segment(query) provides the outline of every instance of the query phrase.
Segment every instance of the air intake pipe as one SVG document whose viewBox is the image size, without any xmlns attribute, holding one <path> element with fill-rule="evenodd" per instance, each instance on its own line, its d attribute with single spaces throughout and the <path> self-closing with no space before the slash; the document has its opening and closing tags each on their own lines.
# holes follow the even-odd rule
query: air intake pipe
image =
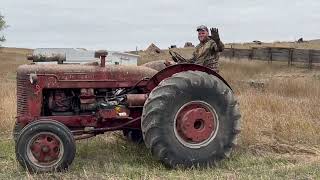
<svg viewBox="0 0 320 180">
<path fill-rule="evenodd" d="M 99 51 L 95 51 L 94 57 L 96 58 L 100 58 L 101 62 L 101 67 L 105 67 L 106 55 L 107 57 L 108 53 L 106 50 L 97 50 Z"/>
</svg>

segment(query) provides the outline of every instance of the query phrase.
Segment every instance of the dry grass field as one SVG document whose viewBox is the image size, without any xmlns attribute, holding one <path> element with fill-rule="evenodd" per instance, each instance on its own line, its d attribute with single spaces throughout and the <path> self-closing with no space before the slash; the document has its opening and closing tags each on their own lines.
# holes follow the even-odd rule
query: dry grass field
<svg viewBox="0 0 320 180">
<path fill-rule="evenodd" d="M 31 50 L 9 50 L 1 49 L 0 54 L 0 148 L 0 179 L 129 179 L 262 179 L 320 179 L 320 70 L 309 70 L 305 68 L 289 67 L 285 64 L 269 64 L 265 62 L 251 61 L 237 61 L 221 60 L 221 74 L 231 85 L 239 101 L 242 115 L 242 131 L 238 145 L 230 158 L 221 162 L 214 168 L 178 170 L 169 170 L 153 159 L 150 154 L 143 145 L 137 145 L 126 141 L 120 133 L 115 132 L 78 142 L 76 158 L 69 171 L 64 173 L 34 174 L 32 175 L 22 170 L 15 159 L 14 148 L 11 132 L 16 112 L 15 85 L 15 69 L 20 64 L 26 63 L 23 56 Z M 141 62 L 153 59 L 164 59 L 168 57 L 167 51 L 160 55 L 149 55 L 141 53 Z M 185 56 L 189 56 L 193 49 L 183 50 Z"/>
</svg>

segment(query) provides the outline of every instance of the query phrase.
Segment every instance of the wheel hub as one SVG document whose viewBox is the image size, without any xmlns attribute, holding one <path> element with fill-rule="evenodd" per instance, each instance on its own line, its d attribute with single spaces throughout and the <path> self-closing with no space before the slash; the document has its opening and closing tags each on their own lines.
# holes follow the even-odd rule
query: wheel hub
<svg viewBox="0 0 320 180">
<path fill-rule="evenodd" d="M 179 128 L 182 136 L 187 138 L 194 142 L 198 143 L 203 141 L 209 138 L 212 131 L 214 127 L 213 120 L 214 118 L 211 112 L 205 112 L 207 111 L 203 108 L 196 108 L 194 109 L 188 110 L 183 116 L 181 120 L 180 119 Z"/>
<path fill-rule="evenodd" d="M 177 114 L 175 118 L 175 133 L 179 141 L 186 146 L 194 148 L 199 148 L 208 144 L 214 137 L 218 128 L 218 122 L 216 113 L 212 106 L 202 101 L 193 101 L 186 104 L 179 109 Z"/>
<path fill-rule="evenodd" d="M 49 133 L 45 133 L 43 134 L 39 134 L 35 136 L 29 141 L 28 146 L 29 146 L 27 154 L 28 154 L 29 159 L 39 166 L 52 166 L 52 165 L 57 163 L 61 158 L 63 150 L 61 140 L 56 135 Z"/>
</svg>

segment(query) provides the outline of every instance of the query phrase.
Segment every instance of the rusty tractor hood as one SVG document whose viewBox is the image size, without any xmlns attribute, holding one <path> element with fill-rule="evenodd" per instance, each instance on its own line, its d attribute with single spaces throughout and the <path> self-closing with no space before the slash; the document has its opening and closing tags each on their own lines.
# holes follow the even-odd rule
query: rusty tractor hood
<svg viewBox="0 0 320 180">
<path fill-rule="evenodd" d="M 17 78 L 28 78 L 30 74 L 35 74 L 38 76 L 48 76 L 55 77 L 57 80 L 66 81 L 112 81 L 116 82 L 120 81 L 127 81 L 135 82 L 140 80 L 144 78 L 150 78 L 158 72 L 153 69 L 146 67 L 141 66 L 125 65 L 107 65 L 104 67 L 97 65 L 72 64 L 74 65 L 66 64 L 59 65 L 55 64 L 30 64 L 28 65 L 22 65 L 18 67 L 17 72 Z"/>
</svg>

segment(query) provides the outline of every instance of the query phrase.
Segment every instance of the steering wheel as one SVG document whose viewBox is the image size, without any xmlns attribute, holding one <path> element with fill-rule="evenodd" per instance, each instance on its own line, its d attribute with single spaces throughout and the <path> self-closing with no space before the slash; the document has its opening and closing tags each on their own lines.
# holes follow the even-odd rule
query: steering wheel
<svg viewBox="0 0 320 180">
<path fill-rule="evenodd" d="M 169 54 L 170 54 L 173 60 L 173 61 L 178 63 L 179 62 L 186 62 L 186 59 L 176 52 L 169 50 Z"/>
</svg>

